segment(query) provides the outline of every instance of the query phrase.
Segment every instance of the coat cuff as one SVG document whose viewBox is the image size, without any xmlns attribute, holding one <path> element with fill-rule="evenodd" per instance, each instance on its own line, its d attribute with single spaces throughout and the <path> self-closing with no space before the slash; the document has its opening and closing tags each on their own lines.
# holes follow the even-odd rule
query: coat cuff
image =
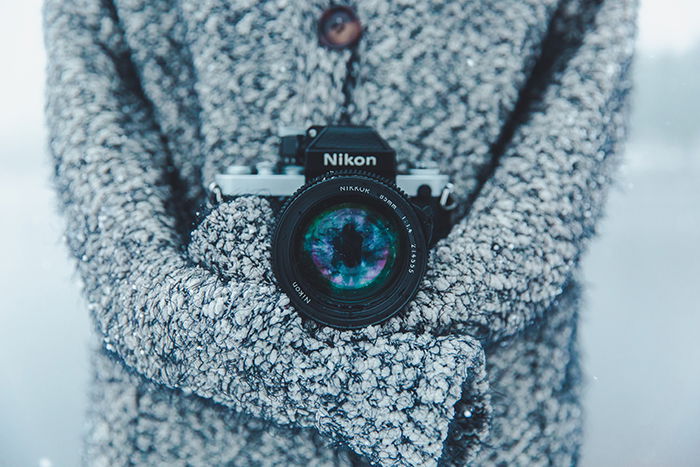
<svg viewBox="0 0 700 467">
<path fill-rule="evenodd" d="M 358 350 L 356 341 L 350 354 L 333 360 L 334 368 L 323 368 L 318 377 L 302 384 L 314 389 L 303 397 L 310 405 L 315 426 L 320 432 L 343 442 L 370 461 L 385 465 L 436 465 L 446 451 L 449 457 L 456 456 L 469 461 L 477 451 L 486 435 L 489 414 L 484 373 L 483 353 L 478 342 L 466 337 L 436 337 L 428 334 L 396 333 L 362 343 Z M 337 378 L 337 373 L 349 372 L 349 377 Z M 333 383 L 341 380 L 349 381 L 345 386 Z"/>
</svg>

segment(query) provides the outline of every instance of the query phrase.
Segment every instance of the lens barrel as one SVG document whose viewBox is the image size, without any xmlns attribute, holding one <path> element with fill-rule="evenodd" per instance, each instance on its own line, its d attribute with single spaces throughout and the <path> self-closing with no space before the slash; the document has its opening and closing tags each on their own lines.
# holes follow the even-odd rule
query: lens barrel
<svg viewBox="0 0 700 467">
<path fill-rule="evenodd" d="M 429 225 L 423 213 L 392 183 L 375 175 L 359 172 L 333 172 L 310 181 L 289 198 L 282 208 L 272 239 L 272 266 L 279 285 L 302 315 L 323 324 L 343 329 L 356 328 L 379 323 L 398 313 L 416 293 L 425 271 L 428 252 L 427 242 Z"/>
</svg>

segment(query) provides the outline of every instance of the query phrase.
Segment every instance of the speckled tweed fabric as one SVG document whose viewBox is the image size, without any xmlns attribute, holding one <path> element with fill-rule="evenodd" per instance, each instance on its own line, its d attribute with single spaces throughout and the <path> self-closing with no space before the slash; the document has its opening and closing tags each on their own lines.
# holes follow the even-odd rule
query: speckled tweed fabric
<svg viewBox="0 0 700 467">
<path fill-rule="evenodd" d="M 427 1 L 350 0 L 365 29 L 354 50 L 333 51 L 318 46 L 315 24 L 330 1 L 112 0 L 46 0 L 45 37 L 48 55 L 47 117 L 57 193 L 66 222 L 67 243 L 77 265 L 95 325 L 94 368 L 84 458 L 87 465 L 430 465 L 570 465 L 576 463 L 581 440 L 580 375 L 576 344 L 578 297 L 577 265 L 599 218 L 624 137 L 636 8 L 635 0 L 497 0 Z M 213 176 L 228 164 L 274 159 L 279 125 L 371 124 L 394 146 L 402 163 L 433 160 L 456 182 L 460 219 L 449 235 L 435 246 L 420 292 L 405 311 L 383 324 L 352 331 L 339 331 L 303 321 L 276 287 L 269 265 L 269 230 L 275 218 L 267 199 L 247 197 L 218 205 L 195 225 L 196 211 Z"/>
</svg>

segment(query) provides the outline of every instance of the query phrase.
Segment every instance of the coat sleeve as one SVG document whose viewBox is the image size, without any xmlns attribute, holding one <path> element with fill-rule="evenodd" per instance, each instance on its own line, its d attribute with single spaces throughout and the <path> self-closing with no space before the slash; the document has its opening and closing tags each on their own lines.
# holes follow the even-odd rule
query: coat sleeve
<svg viewBox="0 0 700 467">
<path fill-rule="evenodd" d="M 177 226 L 168 153 L 132 66 L 115 11 L 105 0 L 48 0 L 45 4 L 45 40 L 48 54 L 47 117 L 55 186 L 66 223 L 68 249 L 76 259 L 91 313 L 106 348 L 131 369 L 162 385 L 210 399 L 227 406 L 279 423 L 318 428 L 320 432 L 343 442 L 372 461 L 395 464 L 434 465 L 439 457 L 464 389 L 483 376 L 483 354 L 479 343 L 468 337 L 435 337 L 427 333 L 387 331 L 376 326 L 353 332 L 311 327 L 303 323 L 271 281 L 267 263 L 266 224 L 269 208 L 262 199 L 242 198 L 212 213 L 202 231 L 209 235 L 235 232 L 235 236 L 213 238 L 219 252 L 256 251 L 249 264 L 241 264 L 241 273 L 226 277 L 192 260 Z M 484 401 L 485 393 L 471 391 L 469 401 Z"/>
<path fill-rule="evenodd" d="M 531 79 L 533 85 L 521 98 L 527 105 L 515 118 L 514 129 L 491 176 L 487 180 L 466 217 L 454 227 L 448 237 L 437 244 L 421 291 L 397 325 L 431 328 L 441 333 L 465 333 L 485 339 L 498 339 L 515 334 L 543 313 L 566 286 L 581 255 L 592 236 L 614 174 L 626 128 L 626 105 L 630 83 L 630 69 L 634 47 L 636 4 L 634 0 L 606 0 L 602 2 L 580 2 L 579 8 L 562 7 L 546 47 L 554 57 L 544 57 L 544 67 L 536 66 L 535 73 L 547 77 L 543 84 Z"/>
</svg>

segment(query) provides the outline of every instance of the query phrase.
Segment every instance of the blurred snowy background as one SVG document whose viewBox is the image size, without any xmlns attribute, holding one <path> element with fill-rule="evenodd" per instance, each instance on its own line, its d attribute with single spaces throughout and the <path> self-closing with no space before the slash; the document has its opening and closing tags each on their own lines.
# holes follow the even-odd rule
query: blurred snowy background
<svg viewBox="0 0 700 467">
<path fill-rule="evenodd" d="M 585 261 L 588 290 L 582 329 L 586 374 L 586 441 L 583 452 L 583 466 L 700 466 L 700 203 L 700 3 L 695 0 L 642 0 L 632 131 L 620 185 L 610 199 L 607 216 Z M 0 171 L 0 404 L 0 466 L 78 466 L 88 370 L 86 345 L 90 325 L 87 312 L 77 293 L 76 279 L 61 240 L 61 227 L 50 186 L 42 116 L 44 67 L 39 0 L 0 1 Z"/>
</svg>

